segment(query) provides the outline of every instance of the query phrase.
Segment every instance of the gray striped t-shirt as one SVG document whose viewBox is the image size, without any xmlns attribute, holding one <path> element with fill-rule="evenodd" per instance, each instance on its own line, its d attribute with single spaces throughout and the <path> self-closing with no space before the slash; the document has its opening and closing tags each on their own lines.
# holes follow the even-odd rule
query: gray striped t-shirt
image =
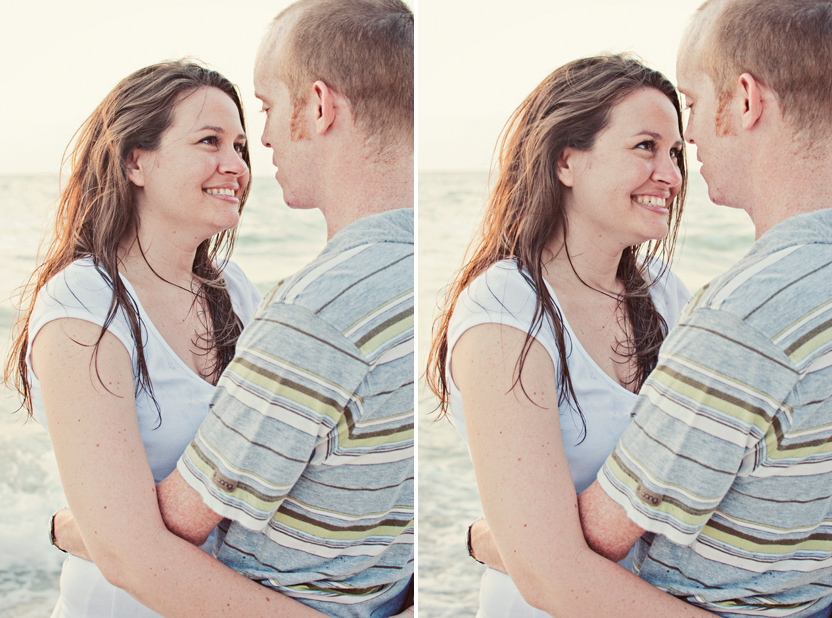
<svg viewBox="0 0 832 618">
<path fill-rule="evenodd" d="M 279 285 L 268 295 L 238 343 L 236 357 L 220 379 L 209 416 L 179 462 L 178 471 L 215 512 L 229 519 L 221 524 L 215 550 L 220 561 L 250 578 L 333 616 L 387 616 L 399 610 L 413 570 L 414 512 L 413 425 L 414 377 L 414 277 L 413 210 L 397 210 L 361 219 L 339 232 L 312 263 Z"/>
<path fill-rule="evenodd" d="M 832 209 L 788 219 L 763 235 L 743 260 L 696 294 L 661 348 L 659 364 L 640 392 L 632 422 L 598 476 L 603 488 L 647 534 L 636 547 L 635 565 L 640 577 L 682 599 L 722 615 L 813 616 L 832 604 L 832 433 Z"/>
</svg>

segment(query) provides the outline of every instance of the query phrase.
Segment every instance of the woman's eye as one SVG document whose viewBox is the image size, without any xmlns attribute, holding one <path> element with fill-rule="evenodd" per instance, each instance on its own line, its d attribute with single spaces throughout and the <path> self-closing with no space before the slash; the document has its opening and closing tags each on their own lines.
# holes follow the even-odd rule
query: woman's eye
<svg viewBox="0 0 832 618">
<path fill-rule="evenodd" d="M 677 148 L 672 148 L 670 151 L 670 156 L 675 159 L 677 163 L 681 161 L 681 158 L 682 154 L 681 149 Z"/>
<path fill-rule="evenodd" d="M 218 140 L 217 136 L 208 136 L 199 141 L 201 142 L 199 143 L 204 143 L 215 146 L 218 142 Z"/>
<path fill-rule="evenodd" d="M 234 144 L 235 149 L 238 153 L 242 154 L 246 151 L 246 147 L 245 143 L 241 143 L 239 142 Z"/>
<path fill-rule="evenodd" d="M 653 151 L 655 147 L 655 142 L 652 140 L 645 140 L 637 145 L 636 147 L 650 151 Z"/>
</svg>

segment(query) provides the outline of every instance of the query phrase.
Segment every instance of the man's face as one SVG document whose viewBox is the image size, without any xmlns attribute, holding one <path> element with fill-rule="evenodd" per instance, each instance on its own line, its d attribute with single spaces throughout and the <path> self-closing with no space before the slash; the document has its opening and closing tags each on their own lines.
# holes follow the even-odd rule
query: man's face
<svg viewBox="0 0 832 618">
<path fill-rule="evenodd" d="M 286 85 L 277 78 L 275 69 L 277 65 L 274 54 L 263 54 L 256 60 L 254 76 L 255 95 L 262 103 L 262 109 L 267 116 L 261 140 L 264 146 L 273 150 L 272 162 L 277 169 L 275 176 L 283 191 L 284 203 L 293 208 L 305 209 L 315 207 L 312 191 L 314 186 L 313 177 L 315 158 L 312 154 L 312 145 L 309 138 L 310 129 L 307 125 L 307 105 L 296 110 Z"/>
<path fill-rule="evenodd" d="M 708 186 L 709 197 L 713 203 L 742 209 L 745 192 L 742 187 L 744 155 L 740 146 L 741 136 L 735 126 L 731 111 L 733 101 L 726 101 L 721 105 L 712 80 L 702 68 L 695 50 L 681 50 L 677 64 L 678 89 L 684 97 L 685 105 L 689 112 L 684 135 L 685 141 L 696 146 L 696 157 L 702 164 L 700 171 Z"/>
</svg>

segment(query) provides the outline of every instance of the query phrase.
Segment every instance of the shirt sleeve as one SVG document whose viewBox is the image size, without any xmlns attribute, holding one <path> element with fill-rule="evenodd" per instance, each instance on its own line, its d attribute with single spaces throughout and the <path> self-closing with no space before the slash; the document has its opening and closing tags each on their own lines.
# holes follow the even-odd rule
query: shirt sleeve
<svg viewBox="0 0 832 618">
<path fill-rule="evenodd" d="M 120 341 L 131 354 L 135 368 L 135 345 L 129 325 L 122 310 L 115 312 L 111 321 L 107 320 L 113 300 L 113 288 L 90 260 L 80 260 L 73 263 L 52 278 L 38 295 L 29 323 L 29 342 L 33 342 L 42 327 L 52 321 L 65 318 L 82 320 L 104 327 Z M 146 328 L 142 325 L 143 341 L 147 340 Z M 31 362 L 31 344 L 27 353 L 27 362 Z"/>
<path fill-rule="evenodd" d="M 208 417 L 176 466 L 186 481 L 216 513 L 255 531 L 264 529 L 307 466 L 321 464 L 337 449 L 339 440 L 349 434 L 349 408 L 361 405 L 354 394 L 369 370 L 369 365 L 354 345 L 333 327 L 306 308 L 274 302 L 261 311 L 241 337 L 236 356 L 219 381 Z"/>
<path fill-rule="evenodd" d="M 798 373 L 784 354 L 766 338 L 736 316 L 711 309 L 698 309 L 684 317 L 662 345 L 657 367 L 645 383 L 636 402 L 633 420 L 598 474 L 599 483 L 608 495 L 625 509 L 629 518 L 645 530 L 663 535 L 675 543 L 687 546 L 694 542 L 736 479 L 753 473 L 765 458 L 769 441 L 776 438 L 778 416 L 787 413 L 784 404 L 798 379 Z"/>
</svg>

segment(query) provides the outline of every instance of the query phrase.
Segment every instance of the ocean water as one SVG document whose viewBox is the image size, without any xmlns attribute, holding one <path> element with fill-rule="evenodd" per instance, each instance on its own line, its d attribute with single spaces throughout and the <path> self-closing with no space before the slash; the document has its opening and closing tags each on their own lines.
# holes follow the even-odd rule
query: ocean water
<svg viewBox="0 0 832 618">
<path fill-rule="evenodd" d="M 419 618 L 444 618 L 474 616 L 478 605 L 479 580 L 485 568 L 468 558 L 464 535 L 468 524 L 481 515 L 474 474 L 465 446 L 448 420 L 436 420 L 434 396 L 421 383 L 418 406 L 418 612 Z M 419 174 L 418 229 L 418 336 L 419 372 L 424 372 L 430 341 L 430 333 L 440 292 L 461 265 L 464 253 L 482 214 L 487 195 L 488 173 L 442 173 Z M 708 200 L 706 185 L 695 171 L 691 175 L 674 270 L 692 292 L 739 260 L 753 244 L 753 227 L 745 212 L 715 206 Z"/>
<path fill-rule="evenodd" d="M 0 618 L 41 618 L 50 614 L 58 595 L 58 580 L 63 554 L 49 545 L 46 529 L 49 516 L 66 503 L 48 436 L 35 421 L 26 421 L 24 412 L 15 412 L 20 404 L 15 394 L 0 389 L 0 547 Z M 279 188 L 272 177 L 254 178 L 252 190 L 244 212 L 233 258 L 264 293 L 280 280 L 296 271 L 318 254 L 325 244 L 326 230 L 320 211 L 292 211 L 283 204 Z M 4 362 L 8 349 L 9 333 L 16 315 L 13 297 L 15 289 L 24 283 L 33 269 L 41 241 L 46 233 L 57 198 L 59 186 L 57 176 L 0 176 L 0 312 L 0 337 Z"/>
</svg>

